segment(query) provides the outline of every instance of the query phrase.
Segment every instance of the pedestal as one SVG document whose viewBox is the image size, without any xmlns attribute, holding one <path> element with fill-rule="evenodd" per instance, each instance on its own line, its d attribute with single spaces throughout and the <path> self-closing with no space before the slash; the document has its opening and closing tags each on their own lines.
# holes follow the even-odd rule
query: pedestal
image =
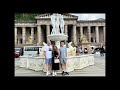
<svg viewBox="0 0 120 90">
<path fill-rule="evenodd" d="M 85 47 L 89 50 L 88 51 L 89 55 L 91 52 L 91 43 L 81 43 L 82 45 L 83 50 Z"/>
<path fill-rule="evenodd" d="M 59 50 L 60 47 L 60 41 L 55 41 L 55 44 Z"/>
<path fill-rule="evenodd" d="M 60 46 L 60 41 L 67 40 L 68 36 L 69 35 L 59 34 L 55 34 L 53 35 L 49 35 L 46 37 L 50 39 L 48 40 L 55 41 L 55 44 L 58 48 L 59 50 Z"/>
</svg>

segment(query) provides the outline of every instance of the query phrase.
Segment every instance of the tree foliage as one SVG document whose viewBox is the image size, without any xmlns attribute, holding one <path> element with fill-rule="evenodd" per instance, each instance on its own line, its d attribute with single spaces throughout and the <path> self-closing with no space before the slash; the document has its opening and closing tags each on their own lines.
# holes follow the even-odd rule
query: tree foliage
<svg viewBox="0 0 120 90">
<path fill-rule="evenodd" d="M 15 15 L 15 19 L 16 21 L 23 20 L 24 21 L 35 20 L 35 16 L 40 15 L 40 13 L 16 13 Z"/>
</svg>

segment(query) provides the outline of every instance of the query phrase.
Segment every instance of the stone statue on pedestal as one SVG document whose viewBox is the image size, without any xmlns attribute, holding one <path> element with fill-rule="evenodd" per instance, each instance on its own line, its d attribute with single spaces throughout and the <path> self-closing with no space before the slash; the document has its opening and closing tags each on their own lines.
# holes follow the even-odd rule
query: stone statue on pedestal
<svg viewBox="0 0 120 90">
<path fill-rule="evenodd" d="M 60 20 L 59 18 L 60 22 L 60 26 L 61 32 L 63 35 L 64 31 L 64 20 L 62 15 L 60 15 Z"/>
<path fill-rule="evenodd" d="M 59 17 L 60 17 L 59 14 L 56 14 L 56 34 L 59 34 L 60 33 L 59 24 L 60 26 Z"/>
<path fill-rule="evenodd" d="M 52 27 L 52 31 L 51 34 L 55 34 L 56 33 L 55 30 L 56 32 L 55 28 L 56 23 L 55 25 L 56 22 L 55 19 L 56 18 L 54 14 L 51 16 L 51 22 L 53 29 Z"/>
<path fill-rule="evenodd" d="M 81 36 L 81 43 L 88 43 L 87 39 L 85 35 Z"/>
<path fill-rule="evenodd" d="M 76 54 L 76 47 L 72 47 L 71 43 L 72 45 L 72 42 L 71 42 L 69 43 L 68 44 L 68 53 L 67 51 L 68 56 L 75 56 Z"/>
<path fill-rule="evenodd" d="M 64 23 L 63 16 L 60 14 L 53 14 L 51 17 L 51 23 L 53 28 L 52 29 L 51 35 L 52 34 L 60 34 L 60 29 L 61 31 L 62 35 L 64 32 Z M 59 27 L 60 25 L 60 28 Z"/>
<path fill-rule="evenodd" d="M 88 41 L 85 35 L 83 35 L 81 39 L 81 43 L 83 48 L 85 48 L 86 47 L 88 51 L 88 53 L 91 53 L 91 43 L 89 42 Z"/>
<path fill-rule="evenodd" d="M 33 38 L 34 37 L 30 36 L 28 38 L 28 44 L 33 44 Z"/>
</svg>

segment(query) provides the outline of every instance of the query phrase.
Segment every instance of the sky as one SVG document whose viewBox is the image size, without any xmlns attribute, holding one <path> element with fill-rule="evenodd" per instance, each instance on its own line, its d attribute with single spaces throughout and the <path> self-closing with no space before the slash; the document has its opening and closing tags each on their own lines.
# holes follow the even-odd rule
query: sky
<svg viewBox="0 0 120 90">
<path fill-rule="evenodd" d="M 105 14 L 103 13 L 98 14 L 92 13 L 87 13 L 89 14 L 85 13 L 84 14 L 82 13 L 83 14 L 75 13 L 70 13 L 70 14 L 78 16 L 78 20 L 93 20 L 101 18 L 104 18 L 105 20 Z"/>
</svg>

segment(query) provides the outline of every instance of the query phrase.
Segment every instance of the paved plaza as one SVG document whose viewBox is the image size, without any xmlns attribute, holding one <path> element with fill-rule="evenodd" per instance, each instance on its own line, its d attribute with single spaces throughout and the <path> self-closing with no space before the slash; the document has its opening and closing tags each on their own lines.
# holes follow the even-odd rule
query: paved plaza
<svg viewBox="0 0 120 90">
<path fill-rule="evenodd" d="M 102 56 L 94 55 L 95 59 L 95 64 L 91 66 L 89 66 L 85 68 L 79 70 L 75 70 L 71 72 L 68 73 L 70 74 L 65 76 L 105 76 L 105 56 Z M 18 66 L 19 60 L 19 58 L 15 58 L 15 76 L 33 76 L 31 77 L 36 76 L 46 76 L 47 77 L 45 72 L 41 71 L 36 71 L 23 68 L 21 68 Z M 61 73 L 58 73 L 58 75 L 56 75 L 61 77 L 62 76 Z M 52 77 L 54 76 L 50 75 L 48 76 Z M 56 77 L 55 75 L 54 77 Z"/>
</svg>

